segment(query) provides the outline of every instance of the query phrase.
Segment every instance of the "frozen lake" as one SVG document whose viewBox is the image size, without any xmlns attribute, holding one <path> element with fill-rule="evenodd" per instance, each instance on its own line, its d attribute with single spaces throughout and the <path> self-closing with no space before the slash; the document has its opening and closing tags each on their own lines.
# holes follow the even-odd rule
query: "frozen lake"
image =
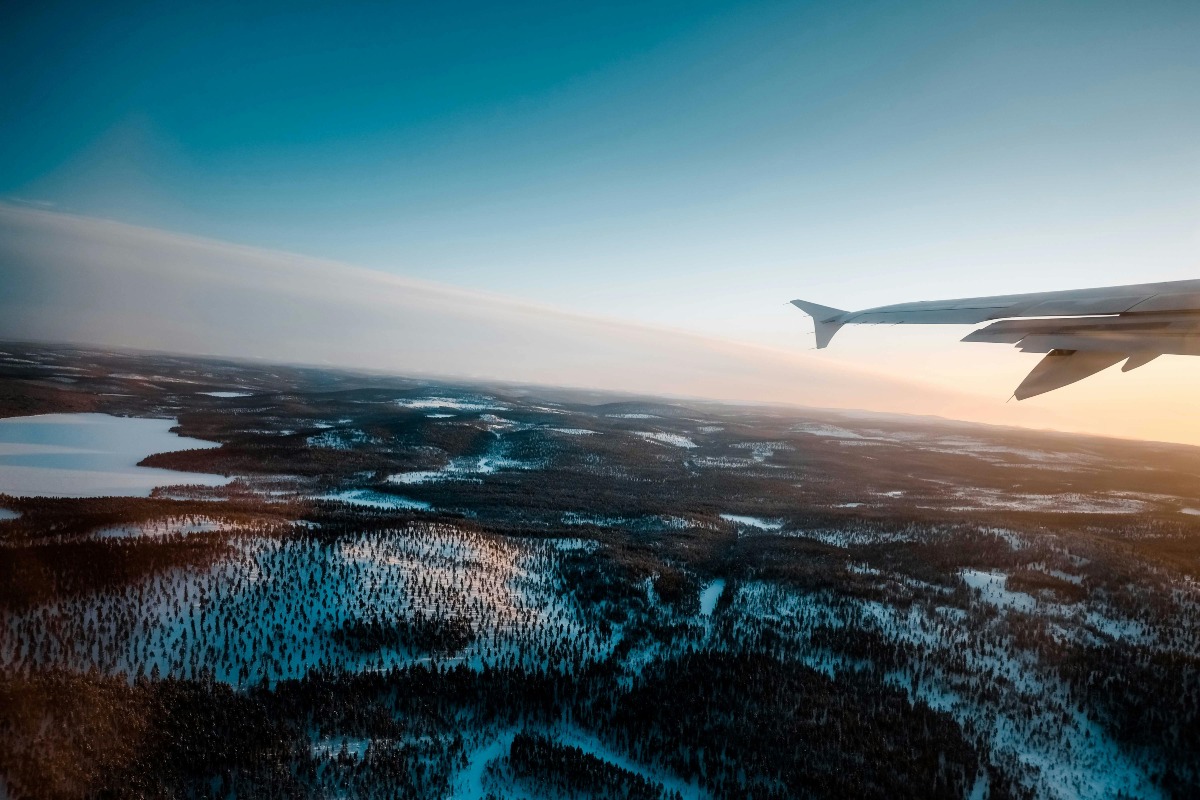
<svg viewBox="0 0 1200 800">
<path fill-rule="evenodd" d="M 57 497 L 148 496 L 155 487 L 184 484 L 214 486 L 227 484 L 230 479 L 222 476 L 136 466 L 140 460 L 154 453 L 218 447 L 217 443 L 178 436 L 169 431 L 176 421 L 169 419 L 126 418 L 94 413 L 40 415 L 0 419 L 0 495 Z"/>
</svg>

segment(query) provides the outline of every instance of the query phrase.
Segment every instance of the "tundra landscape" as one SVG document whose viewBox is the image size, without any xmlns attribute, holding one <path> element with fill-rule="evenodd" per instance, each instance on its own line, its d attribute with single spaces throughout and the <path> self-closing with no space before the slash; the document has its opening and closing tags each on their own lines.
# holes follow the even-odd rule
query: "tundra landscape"
<svg viewBox="0 0 1200 800">
<path fill-rule="evenodd" d="M 505 384 L 481 385 L 319 369 L 7 342 L 0 348 L 0 774 L 7 797 L 816 798 L 1192 798 L 1200 791 L 1200 453 L 1191 447 L 972 425 L 931 418 L 712 403 Z"/>
</svg>

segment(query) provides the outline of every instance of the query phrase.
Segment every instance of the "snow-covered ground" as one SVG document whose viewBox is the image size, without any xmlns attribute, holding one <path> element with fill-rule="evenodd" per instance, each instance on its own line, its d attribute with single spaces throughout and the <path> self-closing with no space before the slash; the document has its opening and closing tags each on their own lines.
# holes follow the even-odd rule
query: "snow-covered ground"
<svg viewBox="0 0 1200 800">
<path fill-rule="evenodd" d="M 382 442 L 363 431 L 354 429 L 344 429 L 340 430 L 325 430 L 319 434 L 309 436 L 307 440 L 308 446 L 316 448 L 340 450 L 348 451 L 365 444 L 378 444 Z"/>
<path fill-rule="evenodd" d="M 828 424 L 818 423 L 803 423 L 793 427 L 793 431 L 821 437 L 843 439 L 860 439 L 867 438 L 860 434 L 842 427 Z"/>
<path fill-rule="evenodd" d="M 894 674 L 893 684 L 972 727 L 993 763 L 1000 764 L 1039 797 L 1054 800 L 1107 800 L 1120 794 L 1152 800 L 1163 796 L 1145 768 L 1118 746 L 1107 731 L 1080 711 L 1078 701 L 1050 668 L 1042 666 L 1006 641 L 1001 615 L 992 627 L 964 635 L 960 610 L 920 603 L 905 609 L 873 601 L 854 600 L 825 594 L 803 594 L 772 583 L 740 584 L 730 612 L 747 631 L 765 625 L 788 638 L 801 661 L 831 676 L 850 665 L 837 655 L 808 646 L 809 632 L 821 627 L 842 628 L 850 626 L 879 631 L 888 641 L 914 648 L 916 663 L 923 665 L 920 674 Z M 1003 575 L 966 570 L 962 578 L 980 589 L 984 603 L 999 615 L 1030 606 L 1003 587 Z M 1010 687 L 984 701 L 967 700 L 979 694 L 966 689 L 979 682 Z M 953 651 L 960 660 L 958 671 L 947 671 L 944 665 L 956 663 L 931 657 Z"/>
<path fill-rule="evenodd" d="M 175 534 L 184 535 L 222 531 L 231 529 L 235 526 L 228 521 L 206 516 L 171 516 L 138 523 L 109 526 L 93 531 L 90 536 L 96 539 L 114 539 L 148 537 L 160 537 Z"/>
<path fill-rule="evenodd" d="M 427 511 L 432 509 L 431 505 L 421 501 L 367 489 L 350 489 L 318 496 L 318 500 L 333 500 L 361 507 L 394 510 L 416 510 Z"/>
<path fill-rule="evenodd" d="M 964 502 L 949 510 L 980 510 L 995 509 L 1044 512 L 1110 514 L 1132 514 L 1146 511 L 1148 507 L 1147 501 L 1127 496 L 1116 496 L 1109 494 L 1077 494 L 1073 493 L 1051 494 L 1024 494 L 988 489 L 959 489 L 954 494 Z"/>
<path fill-rule="evenodd" d="M 202 667 L 212 669 L 217 680 L 237 685 L 299 677 L 319 665 L 360 672 L 436 658 L 477 668 L 514 659 L 530 668 L 562 669 L 608 656 L 620 635 L 574 602 L 562 586 L 555 563 L 582 545 L 578 540 L 508 539 L 482 535 L 443 524 L 415 523 L 400 529 L 357 534 L 332 541 L 298 538 L 248 538 L 237 540 L 233 556 L 208 569 L 178 568 L 88 596 L 0 614 L 0 667 L 54 666 L 132 676 L 153 672 L 194 678 Z M 409 618 L 419 612 L 429 619 L 465 620 L 474 636 L 459 653 L 435 655 L 388 646 L 364 653 L 339 643 L 333 633 L 356 621 Z"/>
<path fill-rule="evenodd" d="M 448 410 L 467 412 L 490 411 L 503 411 L 508 409 L 493 398 L 480 396 L 481 397 L 460 398 L 441 396 L 432 396 L 432 397 L 396 400 L 396 405 L 413 409 L 429 409 L 441 411 Z"/>
<path fill-rule="evenodd" d="M 729 514 L 720 514 L 721 519 L 734 523 L 739 526 L 754 528 L 765 531 L 777 531 L 781 530 L 783 526 L 781 521 L 775 520 L 770 520 L 752 516 Z"/>
<path fill-rule="evenodd" d="M 512 798 L 540 798 L 544 796 L 525 783 L 497 778 L 497 768 L 507 757 L 518 730 L 514 728 L 503 728 L 482 737 L 467 753 L 466 764 L 453 778 L 450 795 L 445 800 L 484 800 L 488 795 Z M 564 746 L 577 748 L 588 755 L 661 785 L 667 791 L 676 791 L 685 800 L 706 800 L 710 795 L 694 783 L 685 781 L 661 769 L 637 761 L 596 735 L 577 726 L 565 722 L 556 725 L 529 727 L 526 732 L 544 736 Z"/>
<path fill-rule="evenodd" d="M 634 435 L 651 442 L 687 449 L 697 448 L 697 446 L 694 441 L 687 437 L 677 434 L 658 432 L 633 431 Z"/>
<path fill-rule="evenodd" d="M 525 461 L 508 458 L 499 454 L 482 456 L 466 456 L 453 459 L 445 466 L 437 470 L 422 470 L 397 473 L 387 476 L 390 483 L 406 485 L 430 483 L 448 480 L 471 480 L 503 470 L 523 470 L 536 469 L 542 466 L 539 462 Z"/>
<path fill-rule="evenodd" d="M 699 612 L 701 616 L 711 616 L 715 610 L 718 602 L 725 588 L 725 579 L 716 579 L 704 587 L 701 591 L 699 597 L 700 610 Z"/>
<path fill-rule="evenodd" d="M 1037 602 L 1031 595 L 1006 589 L 1007 576 L 1001 573 L 993 573 L 970 569 L 966 569 L 961 572 L 964 583 L 972 589 L 978 591 L 985 601 L 994 605 L 1026 612 L 1031 612 L 1036 608 Z"/>
<path fill-rule="evenodd" d="M 612 528 L 625 528 L 633 530 L 647 530 L 666 531 L 696 528 L 712 529 L 714 527 L 711 523 L 701 520 L 670 515 L 617 516 L 591 514 L 583 512 L 564 512 L 560 518 L 564 525 L 591 525 Z"/>
</svg>

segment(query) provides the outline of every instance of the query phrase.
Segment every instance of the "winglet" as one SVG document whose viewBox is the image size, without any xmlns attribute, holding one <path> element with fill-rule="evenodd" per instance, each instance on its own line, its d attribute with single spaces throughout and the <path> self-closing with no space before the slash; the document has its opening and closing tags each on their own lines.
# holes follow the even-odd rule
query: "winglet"
<svg viewBox="0 0 1200 800">
<path fill-rule="evenodd" d="M 841 320 L 848 312 L 842 310 L 813 303 L 802 300 L 792 300 L 791 304 L 813 317 L 816 337 L 816 345 L 818 349 L 823 349 L 828 345 L 833 336 L 844 324 Z"/>
</svg>

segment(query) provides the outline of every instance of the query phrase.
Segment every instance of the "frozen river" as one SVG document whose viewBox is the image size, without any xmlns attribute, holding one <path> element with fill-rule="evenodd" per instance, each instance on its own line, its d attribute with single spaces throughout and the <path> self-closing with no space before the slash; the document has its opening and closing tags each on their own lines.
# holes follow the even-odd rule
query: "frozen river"
<svg viewBox="0 0 1200 800">
<path fill-rule="evenodd" d="M 178 436 L 170 431 L 176 420 L 117 417 L 94 413 L 40 415 L 0 419 L 0 495 L 59 497 L 148 496 L 155 487 L 180 484 L 223 485 L 231 480 L 221 476 L 136 466 L 143 458 L 154 453 L 217 447 L 217 443 Z"/>
</svg>

